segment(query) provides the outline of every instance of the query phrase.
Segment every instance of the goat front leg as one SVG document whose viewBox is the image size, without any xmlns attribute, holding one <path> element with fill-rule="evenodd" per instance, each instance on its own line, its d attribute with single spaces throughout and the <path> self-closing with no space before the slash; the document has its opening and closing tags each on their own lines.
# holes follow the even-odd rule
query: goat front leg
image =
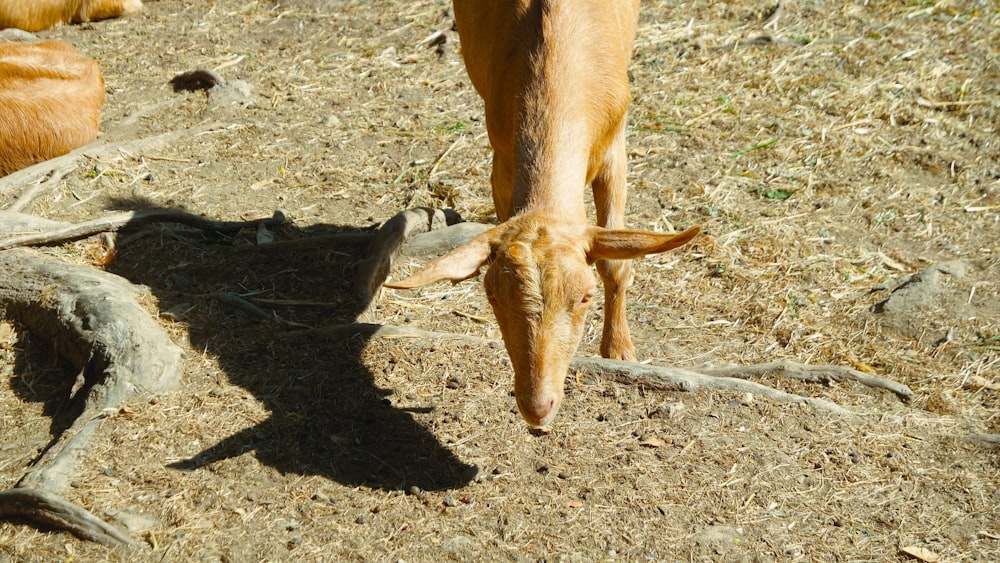
<svg viewBox="0 0 1000 563">
<path fill-rule="evenodd" d="M 600 352 L 604 358 L 634 361 L 636 357 L 629 330 L 626 314 L 626 292 L 632 281 L 631 260 L 599 260 L 596 265 L 603 282 L 605 294 L 605 317 Z M 625 214 L 627 161 L 625 143 L 624 118 L 622 123 L 608 151 L 603 168 L 593 180 L 592 185 L 599 226 L 610 229 L 625 229 Z"/>
<path fill-rule="evenodd" d="M 490 179 L 496 215 L 498 223 L 503 223 L 511 217 L 515 203 L 513 199 L 514 187 L 514 169 L 513 158 L 494 151 L 492 170 Z"/>
</svg>

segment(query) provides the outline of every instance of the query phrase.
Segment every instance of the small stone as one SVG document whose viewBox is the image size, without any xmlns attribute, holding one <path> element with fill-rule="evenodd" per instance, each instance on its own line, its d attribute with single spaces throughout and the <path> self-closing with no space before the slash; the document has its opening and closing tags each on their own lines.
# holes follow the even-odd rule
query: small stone
<svg viewBox="0 0 1000 563">
<path fill-rule="evenodd" d="M 653 411 L 649 414 L 649 418 L 676 419 L 687 408 L 683 402 L 677 402 L 675 403 L 662 403 Z"/>
<path fill-rule="evenodd" d="M 644 447 L 651 448 L 657 448 L 662 447 L 666 444 L 664 442 L 655 436 L 643 436 L 639 441 L 639 445 Z"/>
<path fill-rule="evenodd" d="M 119 523 L 132 533 L 139 533 L 159 527 L 160 523 L 155 519 L 142 515 L 125 511 L 109 511 L 107 514 L 111 519 Z"/>
</svg>

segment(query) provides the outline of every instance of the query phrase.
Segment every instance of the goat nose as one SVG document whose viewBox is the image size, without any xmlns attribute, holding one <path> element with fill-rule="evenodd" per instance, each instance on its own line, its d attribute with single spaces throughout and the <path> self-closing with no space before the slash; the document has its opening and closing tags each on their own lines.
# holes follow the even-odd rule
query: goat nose
<svg viewBox="0 0 1000 563">
<path fill-rule="evenodd" d="M 549 425 L 553 420 L 558 409 L 558 402 L 556 398 L 552 398 L 538 397 L 523 403 L 519 401 L 519 409 L 523 419 L 532 427 L 544 427 Z"/>
</svg>

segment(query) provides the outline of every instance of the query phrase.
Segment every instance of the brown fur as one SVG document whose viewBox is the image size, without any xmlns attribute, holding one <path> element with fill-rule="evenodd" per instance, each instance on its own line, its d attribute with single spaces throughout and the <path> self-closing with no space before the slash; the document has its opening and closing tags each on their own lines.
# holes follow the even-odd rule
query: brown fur
<svg viewBox="0 0 1000 563">
<path fill-rule="evenodd" d="M 138 15 L 143 11 L 142 0 L 0 0 L 0 29 L 17 28 L 32 32 L 47 29 L 57 25 L 69 23 L 80 23 L 116 17 Z"/>
<path fill-rule="evenodd" d="M 630 259 L 680 246 L 697 234 L 697 227 L 678 235 L 623 230 L 626 189 L 625 118 L 630 94 L 627 73 L 638 17 L 639 0 L 455 0 L 455 14 L 469 76 L 485 103 L 487 128 L 494 153 L 491 181 L 495 206 L 501 224 L 434 262 L 407 279 L 386 285 L 409 289 L 444 279 L 459 281 L 474 276 L 483 265 L 490 266 L 483 281 L 515 370 L 515 397 L 522 416 L 534 427 L 551 424 L 562 400 L 565 374 L 582 336 L 584 320 L 597 284 L 590 265 L 596 262 L 605 287 L 605 322 L 600 353 L 608 358 L 636 359 L 625 316 L 625 292 L 630 281 Z M 593 190 L 599 228 L 587 225 L 584 191 L 589 184 Z"/>
<path fill-rule="evenodd" d="M 30 44 L 0 42 L 0 176 L 41 161 L 61 155 L 96 139 L 105 94 L 103 78 L 95 61 L 81 54 L 68 44 L 57 40 Z"/>
</svg>

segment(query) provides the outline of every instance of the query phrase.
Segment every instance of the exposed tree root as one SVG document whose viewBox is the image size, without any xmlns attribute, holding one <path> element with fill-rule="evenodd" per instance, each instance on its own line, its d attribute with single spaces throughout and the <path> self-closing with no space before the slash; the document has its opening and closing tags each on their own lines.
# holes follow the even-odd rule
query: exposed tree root
<svg viewBox="0 0 1000 563">
<path fill-rule="evenodd" d="M 101 543 L 106 545 L 129 544 L 135 543 L 135 539 L 117 529 L 88 511 L 53 494 L 40 489 L 26 488 L 15 488 L 0 492 L 0 518 L 22 518 L 45 526 L 68 531 L 82 539 Z"/>
<path fill-rule="evenodd" d="M 321 340 L 326 339 L 343 340 L 358 336 L 373 338 L 408 338 L 451 339 L 460 340 L 475 344 L 484 345 L 492 343 L 503 345 L 500 341 L 453 333 L 435 332 L 405 327 L 372 323 L 348 323 L 350 324 L 335 325 L 313 329 L 287 332 L 278 334 L 278 338 L 289 339 L 296 339 L 300 338 Z"/>
<path fill-rule="evenodd" d="M 94 432 L 100 428 L 102 419 L 135 394 L 175 388 L 180 382 L 182 351 L 168 339 L 157 322 L 134 299 L 139 290 L 122 278 L 89 268 L 68 265 L 33 251 L 13 247 L 66 241 L 144 223 L 169 221 L 213 231 L 232 231 L 254 226 L 282 224 L 284 216 L 279 210 L 272 218 L 246 222 L 216 222 L 175 210 L 153 210 L 118 214 L 77 224 L 60 223 L 8 211 L 0 213 L 0 282 L 0 315 L 12 316 L 34 334 L 52 343 L 56 352 L 81 370 L 73 395 L 86 388 L 82 411 L 70 427 L 54 440 L 12 490 L 0 492 L 0 517 L 22 517 L 43 525 L 67 530 L 82 538 L 109 544 L 128 544 L 134 541 L 129 535 L 57 495 L 64 490 Z M 741 367 L 670 368 L 596 358 L 574 358 L 571 368 L 633 384 L 683 391 L 711 388 L 751 393 L 778 402 L 796 402 L 838 414 L 860 414 L 827 400 L 786 393 L 744 378 L 755 376 L 784 376 L 811 382 L 848 380 L 891 391 L 904 400 L 914 395 L 905 385 L 847 368 L 834 366 L 813 366 L 784 361 Z M 350 245 L 369 243 L 369 257 L 359 264 L 354 289 L 365 303 L 373 303 L 382 284 L 387 279 L 396 254 L 422 256 L 441 253 L 467 241 L 489 227 L 464 222 L 439 210 L 417 207 L 393 217 L 376 233 L 343 233 L 323 242 Z M 371 338 L 413 338 L 456 339 L 481 345 L 502 345 L 500 341 L 379 324 L 355 323 L 282 334 L 281 338 L 310 338 L 341 340 L 359 335 Z M 220 293 L 212 295 L 255 317 L 272 319 L 270 315 L 238 296 Z M 281 247 L 283 242 L 260 246 L 262 249 Z M 0 182 L 0 195 L 10 189 Z"/>
<path fill-rule="evenodd" d="M 208 220 L 196 215 L 176 210 L 155 209 L 151 210 L 126 212 L 74 224 L 46 222 L 37 224 L 34 232 L 0 238 L 0 250 L 23 246 L 46 244 L 70 241 L 103 232 L 115 231 L 125 226 L 135 226 L 156 222 L 174 222 L 209 231 L 232 232 L 262 224 L 266 226 L 276 226 L 285 223 L 285 216 L 279 209 L 272 217 L 259 220 L 230 222 Z M 7 226 L 9 216 L 11 224 L 19 225 L 26 224 L 23 219 L 30 216 L 19 214 L 10 215 L 6 212 L 0 211 L 0 235 L 11 230 Z"/>
<path fill-rule="evenodd" d="M 901 399 L 908 401 L 913 397 L 913 391 L 907 386 L 894 381 L 876 376 L 848 367 L 827 365 L 819 366 L 798 363 L 788 360 L 779 361 L 749 366 L 713 367 L 697 368 L 699 372 L 708 375 L 745 379 L 751 377 L 764 377 L 775 375 L 817 383 L 828 383 L 832 381 L 854 381 L 870 387 L 885 389 L 893 392 Z"/>
<path fill-rule="evenodd" d="M 443 253 L 469 240 L 490 227 L 490 225 L 470 222 L 463 222 L 440 229 L 416 234 L 399 250 L 399 255 L 406 256 L 421 257 Z M 378 231 L 359 231 L 338 233 L 278 241 L 259 246 L 258 250 L 267 251 L 286 250 L 290 248 L 315 247 L 370 247 Z"/>
<path fill-rule="evenodd" d="M 0 211 L 0 241 L 5 237 L 17 236 L 45 231 L 52 231 L 66 227 L 70 224 L 64 222 L 47 219 L 33 215 L 12 211 L 5 211 Z"/>
<path fill-rule="evenodd" d="M 571 368 L 612 378 L 623 383 L 644 385 L 656 389 L 692 392 L 707 388 L 742 392 L 764 397 L 775 402 L 792 403 L 802 403 L 814 408 L 831 412 L 840 415 L 863 414 L 827 400 L 788 393 L 751 381 L 725 376 L 717 376 L 690 369 L 654 366 L 630 362 L 600 358 L 574 358 L 571 364 Z M 836 366 L 810 366 L 819 369 L 831 368 Z M 758 366 L 748 366 L 752 370 Z"/>
<path fill-rule="evenodd" d="M 167 144 L 175 139 L 210 129 L 215 123 L 206 122 L 196 127 L 123 142 L 100 141 L 0 178 L 0 196 L 12 201 L 0 215 L 0 316 L 11 316 L 33 334 L 51 343 L 55 352 L 80 370 L 69 399 L 85 391 L 81 411 L 71 425 L 50 443 L 12 490 L 0 491 L 0 518 L 17 517 L 71 532 L 82 538 L 107 544 L 132 544 L 134 539 L 82 508 L 58 496 L 76 470 L 80 457 L 105 417 L 134 395 L 179 387 L 183 351 L 172 343 L 158 323 L 134 300 L 141 290 L 118 276 L 88 268 L 69 265 L 36 252 L 15 247 L 68 241 L 129 226 L 155 222 L 173 222 L 211 231 L 235 231 L 243 228 L 280 225 L 286 220 L 280 210 L 271 218 L 247 222 L 218 222 L 175 210 L 151 210 L 122 213 L 72 225 L 19 213 L 78 167 L 80 158 L 98 158 Z M 249 85 L 239 81 L 227 84 L 215 75 L 211 108 L 249 100 Z"/>
<path fill-rule="evenodd" d="M 456 246 L 468 240 L 468 228 L 456 229 L 445 229 L 450 225 L 457 228 L 461 220 L 456 211 L 419 207 L 402 212 L 387 220 L 374 236 L 369 247 L 368 256 L 357 264 L 354 285 L 354 290 L 360 302 L 373 306 L 384 282 L 388 279 L 393 259 L 407 243 L 417 235 L 437 231 L 445 232 L 412 247 L 410 253 L 426 251 L 430 253 Z"/>
<path fill-rule="evenodd" d="M 778 402 L 801 403 L 838 414 L 863 414 L 827 400 L 787 393 L 743 378 L 755 375 L 779 375 L 812 382 L 824 382 L 847 379 L 872 387 L 892 390 L 898 397 L 907 399 L 914 394 L 908 387 L 896 382 L 840 366 L 816 366 L 784 361 L 741 367 L 713 368 L 679 368 L 654 366 L 632 362 L 595 358 L 576 357 L 571 362 L 572 369 L 612 378 L 630 384 L 641 384 L 658 389 L 690 392 L 705 388 L 709 388 L 750 393 Z M 503 345 L 500 341 L 452 333 L 431 332 L 413 328 L 365 323 L 352 323 L 309 330 L 284 333 L 282 338 L 308 338 L 338 340 L 359 336 L 371 338 L 407 338 L 456 339 L 480 345 L 492 343 Z"/>
<path fill-rule="evenodd" d="M 354 290 L 361 302 L 370 303 L 378 294 L 382 284 L 388 277 L 392 259 L 406 241 L 416 234 L 433 230 L 444 226 L 448 221 L 444 211 L 425 207 L 406 210 L 394 216 L 384 223 L 376 233 L 369 247 L 368 256 L 357 264 L 354 285 Z"/>
<path fill-rule="evenodd" d="M 5 208 L 9 211 L 22 211 L 37 197 L 55 187 L 59 180 L 75 170 L 81 157 L 100 158 L 108 155 L 162 146 L 180 137 L 191 136 L 218 124 L 206 123 L 193 128 L 169 132 L 140 139 L 118 142 L 96 141 L 61 156 L 22 169 L 0 178 L 0 195 L 6 196 L 15 192 L 22 191 L 16 200 Z"/>
<path fill-rule="evenodd" d="M 470 222 L 461 222 L 444 228 L 416 235 L 401 248 L 399 254 L 403 256 L 414 257 L 427 257 L 445 253 L 468 241 L 493 226 L 485 224 Z"/>
<path fill-rule="evenodd" d="M 80 378 L 72 390 L 74 395 L 86 390 L 82 411 L 69 428 L 54 440 L 19 482 L 16 488 L 0 497 L 0 516 L 13 515 L 69 530 L 81 537 L 109 543 L 125 542 L 128 536 L 108 532 L 110 525 L 95 526 L 96 517 L 52 495 L 65 489 L 91 436 L 100 426 L 101 419 L 135 395 L 179 388 L 183 354 L 146 310 L 135 301 L 140 290 L 123 278 L 90 268 L 70 265 L 28 249 L 0 250 L 0 313 L 15 319 L 34 335 L 51 343 L 55 352 L 79 370 Z"/>
<path fill-rule="evenodd" d="M 375 235 L 375 232 L 346 232 L 276 241 L 256 247 L 262 251 L 283 251 L 294 248 L 315 247 L 362 247 L 370 244 Z"/>
<path fill-rule="evenodd" d="M 977 433 L 970 436 L 970 440 L 976 442 L 985 447 L 992 449 L 1000 448 L 1000 434 Z"/>
</svg>

